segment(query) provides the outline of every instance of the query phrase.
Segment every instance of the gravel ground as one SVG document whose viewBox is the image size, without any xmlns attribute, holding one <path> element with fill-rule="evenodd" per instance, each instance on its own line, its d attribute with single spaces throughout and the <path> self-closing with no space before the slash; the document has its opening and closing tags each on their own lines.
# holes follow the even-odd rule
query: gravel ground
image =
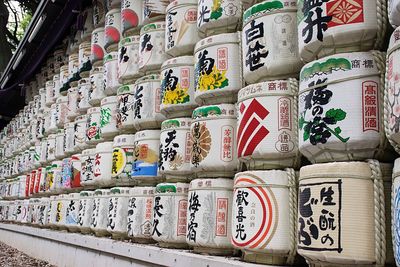
<svg viewBox="0 0 400 267">
<path fill-rule="evenodd" d="M 56 267 L 44 261 L 38 260 L 27 255 L 5 244 L 0 242 L 0 266 L 3 267 Z"/>
</svg>

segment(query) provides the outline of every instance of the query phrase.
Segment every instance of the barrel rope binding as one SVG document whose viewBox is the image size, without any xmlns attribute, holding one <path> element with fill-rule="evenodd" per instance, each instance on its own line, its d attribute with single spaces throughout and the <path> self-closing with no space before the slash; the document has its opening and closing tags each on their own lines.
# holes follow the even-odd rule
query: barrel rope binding
<svg viewBox="0 0 400 267">
<path fill-rule="evenodd" d="M 290 90 L 293 96 L 293 116 L 294 121 L 293 125 L 295 125 L 294 130 L 294 142 L 296 145 L 295 149 L 297 150 L 295 158 L 293 163 L 293 167 L 298 167 L 300 164 L 301 159 L 301 155 L 299 149 L 299 129 L 298 124 L 299 112 L 298 103 L 299 87 L 299 83 L 296 79 L 292 78 L 288 78 L 290 89 Z"/>
<path fill-rule="evenodd" d="M 388 90 L 389 86 L 388 72 L 389 66 L 389 58 L 391 54 L 392 53 L 388 53 L 386 59 L 386 71 L 385 80 L 384 101 L 384 124 L 385 132 L 387 139 L 397 153 L 400 154 L 400 148 L 398 144 L 390 137 L 391 131 L 389 127 L 390 112 L 389 107 L 390 107 L 389 98 L 389 94 Z"/>
<path fill-rule="evenodd" d="M 376 0 L 377 16 L 377 20 L 378 26 L 376 40 L 374 45 L 374 49 L 379 49 L 381 48 L 383 44 L 388 22 L 388 12 L 387 1 L 385 0 L 378 0 L 377 2 Z"/>
<path fill-rule="evenodd" d="M 375 233 L 375 257 L 376 259 L 375 266 L 384 266 L 386 257 L 386 240 L 385 217 L 384 194 L 382 174 L 379 162 L 376 160 L 367 160 L 372 173 L 372 177 L 374 185 L 374 211 Z"/>
<path fill-rule="evenodd" d="M 394 210 L 394 198 L 395 196 L 394 191 L 395 189 L 394 184 L 395 178 L 399 175 L 395 175 L 397 174 L 393 172 L 392 175 L 391 195 L 391 222 L 392 240 L 392 244 L 394 255 L 397 255 L 397 252 L 399 248 L 395 245 L 395 239 L 393 238 L 395 231 L 395 226 L 394 228 L 395 223 Z"/>
<path fill-rule="evenodd" d="M 286 264 L 293 265 L 297 251 L 297 240 L 296 236 L 297 230 L 297 225 L 296 221 L 297 217 L 297 186 L 296 177 L 294 169 L 290 168 L 286 168 L 285 170 L 287 174 L 288 179 L 289 191 L 289 225 L 290 229 L 289 234 L 289 239 L 290 245 L 289 252 L 287 257 Z"/>
</svg>

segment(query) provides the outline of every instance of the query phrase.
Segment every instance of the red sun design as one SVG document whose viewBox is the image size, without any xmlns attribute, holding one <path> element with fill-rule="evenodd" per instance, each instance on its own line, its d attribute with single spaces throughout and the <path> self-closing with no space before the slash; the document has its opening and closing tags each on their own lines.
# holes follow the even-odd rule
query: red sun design
<svg viewBox="0 0 400 267">
<path fill-rule="evenodd" d="M 92 47 L 92 53 L 94 57 L 94 59 L 99 60 L 103 59 L 104 55 L 104 52 L 101 46 L 96 44 L 93 44 Z"/>
<path fill-rule="evenodd" d="M 139 20 L 137 13 L 132 10 L 128 9 L 126 9 L 122 11 L 122 21 L 124 29 L 126 29 L 136 27 L 138 26 Z"/>
<path fill-rule="evenodd" d="M 120 40 L 120 34 L 119 30 L 112 26 L 107 26 L 105 30 L 106 42 L 107 43 L 118 43 Z"/>
</svg>

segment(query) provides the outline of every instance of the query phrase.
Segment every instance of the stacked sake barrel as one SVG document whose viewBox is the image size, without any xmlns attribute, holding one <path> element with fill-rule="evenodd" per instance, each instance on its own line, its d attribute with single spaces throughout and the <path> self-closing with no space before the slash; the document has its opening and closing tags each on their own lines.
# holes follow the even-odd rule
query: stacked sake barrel
<svg viewBox="0 0 400 267">
<path fill-rule="evenodd" d="M 322 1 L 312 3 L 305 1 L 298 8 L 298 35 L 300 55 L 305 64 L 299 75 L 299 150 L 313 165 L 300 168 L 298 215 L 298 238 L 297 251 L 311 266 L 333 266 L 346 265 L 381 266 L 394 264 L 390 238 L 386 234 L 390 229 L 389 224 L 385 224 L 385 220 L 390 220 L 390 208 L 385 209 L 385 205 L 391 205 L 388 200 L 393 159 L 394 155 L 385 137 L 384 120 L 385 64 L 385 54 L 379 51 L 383 46 L 387 26 L 386 1 Z"/>
</svg>

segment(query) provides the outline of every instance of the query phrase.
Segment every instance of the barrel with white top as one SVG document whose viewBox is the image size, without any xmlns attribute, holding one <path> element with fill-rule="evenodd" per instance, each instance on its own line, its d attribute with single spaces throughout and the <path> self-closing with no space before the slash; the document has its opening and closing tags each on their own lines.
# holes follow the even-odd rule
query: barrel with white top
<svg viewBox="0 0 400 267">
<path fill-rule="evenodd" d="M 233 177 L 237 169 L 237 150 L 236 133 L 237 129 L 236 112 L 236 107 L 231 104 L 216 105 L 204 106 L 197 108 L 193 111 L 191 127 L 192 150 L 191 157 L 191 167 L 198 177 L 204 177 L 208 178 L 215 177 Z"/>
<path fill-rule="evenodd" d="M 79 230 L 83 233 L 90 233 L 90 226 L 92 218 L 93 206 L 93 191 L 81 191 L 79 197 L 78 218 L 78 226 Z"/>
<path fill-rule="evenodd" d="M 237 31 L 241 29 L 242 17 L 243 11 L 247 9 L 255 0 L 237 0 L 225 1 L 205 0 L 199 2 L 197 12 L 197 22 L 199 34 L 202 36 L 209 36 L 217 34 Z"/>
<path fill-rule="evenodd" d="M 152 235 L 153 213 L 153 206 L 155 187 L 136 187 L 130 189 L 130 196 L 128 204 L 127 231 L 128 237 L 132 239 L 134 242 L 143 243 L 153 243 Z"/>
<path fill-rule="evenodd" d="M 88 116 L 86 115 L 82 115 L 76 117 L 73 124 L 74 133 L 73 134 L 73 142 L 72 140 L 68 141 L 73 143 L 73 148 L 72 153 L 81 151 L 83 149 L 88 148 L 89 145 L 86 142 L 86 133 L 87 135 L 86 129 L 87 131 Z"/>
<path fill-rule="evenodd" d="M 109 194 L 108 194 L 110 190 L 106 189 L 95 189 L 93 196 L 93 207 L 92 218 L 90 226 L 91 231 L 95 233 L 96 236 L 105 236 L 109 235 L 107 230 L 109 202 Z"/>
<path fill-rule="evenodd" d="M 51 79 L 50 81 L 47 81 L 45 85 L 46 95 L 46 106 L 50 107 L 51 105 L 55 103 L 55 96 L 54 87 L 54 83 Z"/>
<path fill-rule="evenodd" d="M 165 51 L 165 22 L 157 22 L 149 24 L 142 27 L 140 32 L 139 61 L 139 71 L 146 73 L 146 72 L 153 71 L 158 72 L 162 64 L 167 58 Z"/>
<path fill-rule="evenodd" d="M 135 91 L 135 87 L 133 84 L 129 84 L 120 87 L 117 92 L 117 102 L 118 102 L 116 118 L 117 124 L 117 128 L 121 131 L 125 132 L 126 131 L 130 131 L 134 130 L 134 115 L 133 111 L 134 107 Z"/>
<path fill-rule="evenodd" d="M 102 65 L 103 59 L 105 54 L 104 41 L 104 28 L 97 28 L 93 30 L 91 37 L 91 64 L 95 67 L 101 65 Z"/>
<path fill-rule="evenodd" d="M 94 172 L 95 160 L 96 150 L 94 147 L 93 149 L 89 149 L 83 150 L 80 158 L 81 164 L 81 183 L 84 188 L 93 188 L 95 184 L 95 179 Z"/>
<path fill-rule="evenodd" d="M 105 18 L 104 37 L 104 48 L 105 48 L 107 52 L 116 51 L 118 46 L 118 44 L 122 37 L 121 26 L 121 9 L 119 8 L 115 8 L 108 11 Z"/>
<path fill-rule="evenodd" d="M 304 62 L 309 62 L 315 59 L 338 53 L 365 51 L 376 49 L 381 49 L 384 41 L 387 25 L 387 8 L 386 1 L 338 1 L 327 0 L 329 1 L 303 2 L 298 2 L 298 38 L 300 55 Z"/>
<path fill-rule="evenodd" d="M 393 251 L 397 266 L 400 266 L 400 178 L 400 159 L 396 159 L 394 164 L 393 175 L 392 195 L 391 206 L 392 219 L 391 221 L 392 229 L 392 233 Z M 391 242 L 388 239 L 387 242 Z"/>
<path fill-rule="evenodd" d="M 177 248 L 185 248 L 188 246 L 186 242 L 186 235 L 187 233 L 186 228 L 188 201 L 188 194 L 189 184 L 185 183 L 161 183 L 156 186 L 156 190 L 154 195 L 153 212 L 152 238 L 159 243 L 160 247 Z"/>
<path fill-rule="evenodd" d="M 140 35 L 132 35 L 134 36 L 129 36 L 122 39 L 119 44 L 118 54 L 118 79 L 121 84 L 125 84 L 133 81 L 142 75 L 139 71 L 139 67 L 138 63 L 139 63 Z"/>
<path fill-rule="evenodd" d="M 109 210 L 108 218 L 107 231 L 111 234 L 113 238 L 118 239 L 125 239 L 127 236 L 127 227 L 128 205 L 130 193 L 130 188 L 126 187 L 115 187 L 110 189 Z"/>
<path fill-rule="evenodd" d="M 68 109 L 67 118 L 72 121 L 75 117 L 79 115 L 78 111 L 79 99 L 79 92 L 77 87 L 73 87 L 68 89 L 67 98 L 68 96 Z"/>
<path fill-rule="evenodd" d="M 119 135 L 114 138 L 113 148 L 112 155 L 112 163 L 111 172 L 112 184 L 119 185 L 133 185 L 134 181 L 132 178 L 132 169 L 134 160 L 135 152 L 135 134 L 127 134 L 125 135 Z"/>
<path fill-rule="evenodd" d="M 91 56 L 91 42 L 89 41 L 85 41 L 79 44 L 79 51 L 78 56 L 79 64 L 78 68 L 80 77 L 88 77 L 92 66 L 90 58 Z"/>
<path fill-rule="evenodd" d="M 325 264 L 329 266 L 336 265 L 342 265 L 385 266 L 385 216 L 383 183 L 381 169 L 378 162 L 373 159 L 366 162 L 341 162 L 310 165 L 301 168 L 299 182 L 298 225 L 297 252 L 312 264 Z"/>
<path fill-rule="evenodd" d="M 244 261 L 266 264 L 292 265 L 296 254 L 296 226 L 297 192 L 296 188 L 297 184 L 294 169 L 286 169 L 284 170 L 252 171 L 236 173 L 234 183 L 232 217 L 232 246 L 243 251 L 243 257 Z"/>
<path fill-rule="evenodd" d="M 64 137 L 64 129 L 59 129 L 56 135 L 55 140 L 55 155 L 56 159 L 63 159 L 66 155 L 64 152 L 64 146 L 65 142 Z"/>
<path fill-rule="evenodd" d="M 193 175 L 190 164 L 192 144 L 191 136 L 190 132 L 191 118 L 178 118 L 166 120 L 161 124 L 160 145 L 160 153 L 158 165 L 159 174 L 163 176 L 170 182 L 179 181 L 187 181 L 191 179 Z"/>
<path fill-rule="evenodd" d="M 135 136 L 135 149 L 133 159 L 131 178 L 137 183 L 141 185 L 154 185 L 159 182 L 160 182 L 161 178 L 157 172 L 159 157 L 160 135 L 160 130 L 144 130 L 136 133 Z"/>
<path fill-rule="evenodd" d="M 393 28 L 400 26 L 400 1 L 398 0 L 388 0 L 388 13 L 389 21 Z"/>
<path fill-rule="evenodd" d="M 93 106 L 95 106 L 99 105 L 101 100 L 105 97 L 106 97 L 105 91 L 104 76 L 104 70 L 102 66 L 98 66 L 100 67 L 95 67 L 91 70 L 90 75 L 91 91 L 89 100 L 89 104 Z"/>
<path fill-rule="evenodd" d="M 134 103 L 133 109 L 134 125 L 135 129 L 137 130 L 155 128 L 159 128 L 164 118 L 160 111 L 161 88 L 160 75 L 150 75 L 144 76 L 139 79 L 135 82 Z"/>
<path fill-rule="evenodd" d="M 103 62 L 104 78 L 104 82 L 105 86 L 104 93 L 109 96 L 117 94 L 117 90 L 121 85 L 118 80 L 118 52 L 110 52 L 104 56 Z"/>
<path fill-rule="evenodd" d="M 95 184 L 99 186 L 110 186 L 112 183 L 111 174 L 112 164 L 113 146 L 113 142 L 103 142 L 96 145 L 96 150 L 94 166 L 94 176 Z"/>
<path fill-rule="evenodd" d="M 74 148 L 75 140 L 74 141 L 75 136 L 75 132 L 74 128 L 75 124 L 74 122 L 69 122 L 64 125 L 64 138 L 65 142 L 64 147 L 64 152 L 66 156 L 71 154 L 74 152 Z"/>
<path fill-rule="evenodd" d="M 142 9 L 143 11 L 143 24 L 146 24 L 153 21 L 163 20 L 165 18 L 166 8 L 170 1 L 166 0 L 144 0 Z"/>
<path fill-rule="evenodd" d="M 238 140 L 237 151 L 238 157 L 240 161 L 246 164 L 248 170 L 272 169 L 276 168 L 293 167 L 297 167 L 300 162 L 300 156 L 298 148 L 298 111 L 297 107 L 298 81 L 292 78 L 287 80 L 278 80 L 249 85 L 239 91 L 238 100 L 238 131 L 237 136 Z"/>
<path fill-rule="evenodd" d="M 105 20 L 106 7 L 105 6 L 105 1 L 99 0 L 93 0 L 93 21 L 94 27 L 100 27 L 104 26 Z"/>
<path fill-rule="evenodd" d="M 86 133 L 85 142 L 90 145 L 94 145 L 97 144 L 102 141 L 101 132 L 100 133 L 101 115 L 101 111 L 100 107 L 93 107 L 88 109 L 87 116 Z"/>
<path fill-rule="evenodd" d="M 65 220 L 65 224 L 69 231 L 76 232 L 79 230 L 78 225 L 79 210 L 79 206 L 80 202 L 79 203 L 80 194 L 78 193 L 73 193 L 66 195 L 66 202 L 65 200 L 66 207 L 66 211 L 65 215 L 66 219 Z"/>
<path fill-rule="evenodd" d="M 119 131 L 117 127 L 117 107 L 118 103 L 117 100 L 117 96 L 109 96 L 107 97 L 106 97 L 101 100 L 100 113 L 100 127 L 101 137 L 105 140 L 111 140 L 117 135 Z"/>
<path fill-rule="evenodd" d="M 189 245 L 194 247 L 194 252 L 203 253 L 214 255 L 231 255 L 233 252 L 233 247 L 231 243 L 231 222 L 230 218 L 232 211 L 233 179 L 218 178 L 216 179 L 196 179 L 190 182 L 187 209 L 187 231 L 186 240 Z"/>
<path fill-rule="evenodd" d="M 79 55 L 76 51 L 76 53 L 71 53 L 68 58 L 68 82 L 72 88 L 73 87 L 77 85 L 76 84 L 80 77 L 79 74 Z"/>
<path fill-rule="evenodd" d="M 242 77 L 242 70 L 240 52 L 240 32 L 235 33 L 223 34 L 216 35 L 203 39 L 196 44 L 195 49 L 195 69 L 194 73 L 195 81 L 195 101 L 200 105 L 224 103 L 235 103 L 237 99 L 237 93 L 244 85 L 244 81 Z"/>
<path fill-rule="evenodd" d="M 46 150 L 47 159 L 45 160 L 49 161 L 52 161 L 56 159 L 55 154 L 55 141 L 56 135 L 54 134 L 50 134 L 47 139 L 47 152 Z"/>
<path fill-rule="evenodd" d="M 83 78 L 78 81 L 78 86 L 79 102 L 77 107 L 77 111 L 81 114 L 86 114 L 87 110 L 92 106 L 89 103 L 90 96 L 91 90 L 92 85 L 91 87 L 90 79 L 88 78 Z"/>
<path fill-rule="evenodd" d="M 242 46 L 242 57 L 243 75 L 246 82 L 250 84 L 262 81 L 282 79 L 297 77 L 300 70 L 303 64 L 300 59 L 298 48 L 297 33 L 297 21 L 296 17 L 297 7 L 296 0 L 291 0 L 287 1 L 281 0 L 277 1 L 273 0 L 268 0 L 255 5 L 245 11 L 243 17 Z"/>
<path fill-rule="evenodd" d="M 200 40 L 198 34 L 196 22 L 197 22 L 197 0 L 174 0 L 166 7 L 166 31 L 165 52 L 169 55 L 173 57 L 192 54 L 196 42 Z"/>
<path fill-rule="evenodd" d="M 396 265 L 395 261 L 393 245 L 392 238 L 392 201 L 391 203 L 392 198 L 393 170 L 394 164 L 390 163 L 380 163 L 380 167 L 382 174 L 383 185 L 384 193 L 385 218 L 386 236 L 385 234 L 386 244 L 385 266 L 394 266 Z"/>
<path fill-rule="evenodd" d="M 346 161 L 373 158 L 390 160 L 392 155 L 384 150 L 388 148 L 384 132 L 383 111 L 385 60 L 384 56 L 381 52 L 373 51 L 371 52 L 363 52 L 340 54 L 323 58 L 305 65 L 300 74 L 299 105 L 299 142 L 300 152 L 312 162 Z M 346 87 L 349 90 L 341 90 Z"/>
<path fill-rule="evenodd" d="M 66 96 L 61 96 L 56 99 L 56 112 L 57 114 L 56 119 L 56 123 L 58 128 L 62 128 L 64 125 L 64 124 L 68 122 L 67 116 L 68 114 L 68 97 Z"/>
<path fill-rule="evenodd" d="M 83 10 L 81 14 L 84 19 L 83 28 L 82 26 L 81 35 L 81 40 L 84 41 L 90 41 L 92 31 L 94 26 L 93 25 L 93 8 L 92 6 Z M 89 53 L 90 55 L 90 51 L 89 49 Z"/>
<path fill-rule="evenodd" d="M 161 101 L 160 110 L 167 118 L 174 118 L 182 116 L 190 116 L 193 110 L 197 105 L 194 99 L 194 90 L 195 86 L 194 81 L 194 60 L 193 56 L 184 56 L 170 59 L 164 62 L 161 68 Z"/>
<path fill-rule="evenodd" d="M 59 76 L 60 82 L 59 80 L 60 86 L 60 94 L 64 96 L 67 95 L 67 92 L 70 87 L 68 80 L 68 74 L 69 76 L 68 69 L 68 65 L 64 65 L 60 67 L 60 72 Z"/>
<path fill-rule="evenodd" d="M 121 5 L 121 29 L 122 33 L 124 36 L 128 36 L 139 31 L 143 21 L 143 1 L 122 0 Z"/>
</svg>

